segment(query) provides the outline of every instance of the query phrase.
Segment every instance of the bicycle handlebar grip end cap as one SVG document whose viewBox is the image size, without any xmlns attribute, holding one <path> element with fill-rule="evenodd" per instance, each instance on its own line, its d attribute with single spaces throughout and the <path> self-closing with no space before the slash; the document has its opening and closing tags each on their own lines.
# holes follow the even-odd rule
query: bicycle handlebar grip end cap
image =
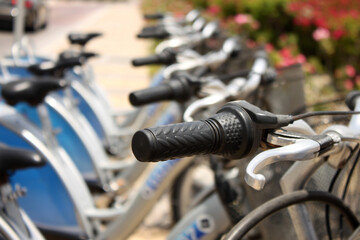
<svg viewBox="0 0 360 240">
<path fill-rule="evenodd" d="M 132 149 L 133 153 L 138 160 L 142 162 L 152 162 L 153 160 L 154 153 L 151 149 L 156 149 L 156 139 L 152 132 L 146 129 L 145 130 L 137 131 L 134 135 L 132 139 Z"/>
</svg>

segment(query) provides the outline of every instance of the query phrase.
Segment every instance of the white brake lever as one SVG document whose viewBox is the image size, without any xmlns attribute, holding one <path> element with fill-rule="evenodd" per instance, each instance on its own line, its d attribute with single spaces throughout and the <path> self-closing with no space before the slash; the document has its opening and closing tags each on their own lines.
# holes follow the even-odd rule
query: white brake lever
<svg viewBox="0 0 360 240">
<path fill-rule="evenodd" d="M 245 181 L 248 185 L 257 190 L 263 190 L 265 183 L 265 176 L 258 173 L 261 169 L 268 165 L 279 162 L 284 161 L 298 161 L 309 160 L 317 157 L 319 153 L 320 148 L 320 144 L 314 140 L 308 139 L 300 139 L 297 143 L 290 145 L 265 151 L 259 154 L 252 159 L 248 165 L 246 169 Z"/>
<path fill-rule="evenodd" d="M 202 109 L 212 105 L 220 103 L 226 100 L 226 95 L 223 93 L 217 93 L 196 101 L 191 104 L 185 111 L 183 115 L 184 121 L 189 122 L 194 120 L 192 116 L 197 112 Z"/>
<path fill-rule="evenodd" d="M 155 53 L 158 54 L 162 52 L 165 48 L 177 48 L 187 44 L 194 44 L 202 40 L 203 38 L 203 36 L 199 33 L 194 33 L 194 34 L 182 36 L 177 36 L 167 40 L 161 41 L 163 42 L 159 43 L 155 49 Z"/>
</svg>

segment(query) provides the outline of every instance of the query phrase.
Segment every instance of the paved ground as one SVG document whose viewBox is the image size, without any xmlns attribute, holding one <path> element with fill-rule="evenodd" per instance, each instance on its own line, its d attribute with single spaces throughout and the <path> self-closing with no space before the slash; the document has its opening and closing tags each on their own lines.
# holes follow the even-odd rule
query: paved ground
<svg viewBox="0 0 360 240">
<path fill-rule="evenodd" d="M 110 3 L 112 2 L 72 1 L 49 1 L 49 5 L 51 13 L 49 26 L 43 31 L 35 33 L 30 33 L 29 36 L 35 44 L 38 54 L 47 56 L 51 55 L 55 57 L 57 53 L 69 47 L 66 37 L 67 32 L 103 32 L 103 36 L 89 43 L 87 49 L 101 54 L 99 58 L 92 60 L 93 68 L 98 82 L 105 89 L 114 108 L 125 109 L 131 109 L 127 99 L 129 92 L 137 89 L 146 87 L 149 82 L 148 68 L 133 68 L 130 63 L 132 58 L 147 55 L 149 51 L 149 43 L 135 38 L 136 34 L 143 25 L 139 5 L 136 1 Z M 132 240 L 153 239 L 164 239 L 168 230 L 151 227 L 145 227 L 142 225 L 134 235 L 128 238 Z M 7 31 L 0 31 L 0 54 L 4 55 L 8 53 L 13 39 L 11 32 Z M 152 215 L 160 221 L 164 218 L 157 209 L 158 214 Z M 147 220 L 147 223 L 153 224 L 155 222 Z M 120 235 L 118 239 L 122 239 Z"/>
<path fill-rule="evenodd" d="M 79 23 L 76 30 L 87 31 L 99 31 L 104 33 L 104 36 L 90 43 L 88 49 L 96 52 L 101 53 L 102 57 L 95 59 L 92 63 L 96 77 L 100 84 L 106 91 L 114 108 L 127 109 L 131 108 L 127 100 L 129 92 L 147 86 L 149 82 L 148 68 L 135 68 L 130 65 L 131 58 L 147 55 L 149 51 L 149 42 L 136 39 L 135 36 L 143 25 L 141 14 L 137 2 L 125 2 L 121 3 L 107 3 L 98 10 L 93 12 L 91 16 L 81 23 Z M 142 226 L 129 239 L 134 240 L 151 239 L 164 239 L 168 230 L 154 227 L 148 227 Z M 162 221 L 164 211 L 158 207 L 156 212 L 149 217 Z M 57 44 L 55 51 L 59 51 L 67 45 L 66 40 L 61 43 Z M 147 223 L 151 225 L 155 223 L 148 218 Z"/>
</svg>

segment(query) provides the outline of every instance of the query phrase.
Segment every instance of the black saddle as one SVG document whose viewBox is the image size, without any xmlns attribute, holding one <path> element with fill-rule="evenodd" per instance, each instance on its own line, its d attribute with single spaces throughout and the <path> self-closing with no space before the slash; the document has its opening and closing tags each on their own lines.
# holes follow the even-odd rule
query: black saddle
<svg viewBox="0 0 360 240">
<path fill-rule="evenodd" d="M 55 62 L 56 61 L 48 61 L 37 64 L 31 65 L 27 68 L 29 72 L 37 76 L 46 76 L 59 77 L 63 77 L 66 70 L 73 67 L 82 65 L 84 62 L 84 57 L 69 57 L 67 58 L 59 59 Z"/>
<path fill-rule="evenodd" d="M 99 56 L 97 55 L 99 54 L 92 52 L 82 52 L 68 51 L 64 51 L 59 54 L 59 61 L 65 61 L 71 59 L 73 60 L 78 59 L 79 62 L 84 62 L 84 61 L 89 59 L 90 58 Z"/>
<path fill-rule="evenodd" d="M 36 106 L 43 102 L 47 94 L 52 91 L 63 88 L 67 86 L 66 80 L 60 79 L 47 78 L 45 79 L 41 79 L 37 80 L 33 79 L 24 79 L 10 82 L 3 85 L 1 90 L 2 96 L 6 101 L 10 105 L 15 105 L 20 102 L 25 102 L 32 106 Z"/>
<path fill-rule="evenodd" d="M 99 36 L 102 36 L 102 33 L 70 33 L 69 35 L 68 33 L 68 38 L 71 44 L 75 44 L 77 45 L 84 46 L 92 39 Z"/>
<path fill-rule="evenodd" d="M 32 167 L 38 167 L 42 166 L 46 164 L 46 160 L 39 155 L 31 151 L 19 148 L 15 148 L 7 146 L 3 144 L 0 144 L 0 172 L 5 172 L 9 170 L 14 170 L 27 168 Z"/>
</svg>

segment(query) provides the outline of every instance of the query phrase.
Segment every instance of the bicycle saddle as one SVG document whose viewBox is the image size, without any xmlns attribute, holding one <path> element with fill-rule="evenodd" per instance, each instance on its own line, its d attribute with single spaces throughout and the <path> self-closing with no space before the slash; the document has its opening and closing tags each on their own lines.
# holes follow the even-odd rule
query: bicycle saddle
<svg viewBox="0 0 360 240">
<path fill-rule="evenodd" d="M 37 64 L 31 65 L 27 68 L 29 72 L 37 76 L 46 76 L 61 77 L 63 76 L 66 69 L 81 65 L 82 65 L 84 61 L 83 57 L 71 57 L 60 59 L 59 58 L 56 62 L 54 61 L 48 61 Z"/>
<path fill-rule="evenodd" d="M 77 58 L 79 62 L 81 62 L 85 60 L 87 60 L 90 58 L 99 56 L 97 55 L 99 54 L 92 52 L 84 52 L 68 51 L 64 51 L 59 54 L 59 58 L 57 58 L 61 61 L 65 61 L 69 59 L 73 59 L 74 60 Z"/>
<path fill-rule="evenodd" d="M 32 106 L 36 106 L 44 101 L 44 99 L 49 92 L 55 90 L 63 88 L 67 86 L 66 80 L 58 79 L 47 78 L 45 79 L 41 79 L 37 80 L 33 79 L 24 79 L 10 82 L 3 85 L 1 91 L 3 97 L 9 105 L 15 105 L 20 102 L 25 102 Z"/>
<path fill-rule="evenodd" d="M 71 44 L 76 44 L 82 46 L 84 46 L 92 39 L 99 36 L 102 36 L 102 33 L 70 33 L 69 35 L 68 33 L 68 38 Z"/>
<path fill-rule="evenodd" d="M 39 167 L 45 165 L 46 161 L 46 160 L 41 157 L 40 155 L 28 150 L 17 148 L 10 147 L 3 144 L 0 144 L 0 172 L 4 172 L 8 170 L 14 170 L 27 168 L 32 167 Z"/>
</svg>

